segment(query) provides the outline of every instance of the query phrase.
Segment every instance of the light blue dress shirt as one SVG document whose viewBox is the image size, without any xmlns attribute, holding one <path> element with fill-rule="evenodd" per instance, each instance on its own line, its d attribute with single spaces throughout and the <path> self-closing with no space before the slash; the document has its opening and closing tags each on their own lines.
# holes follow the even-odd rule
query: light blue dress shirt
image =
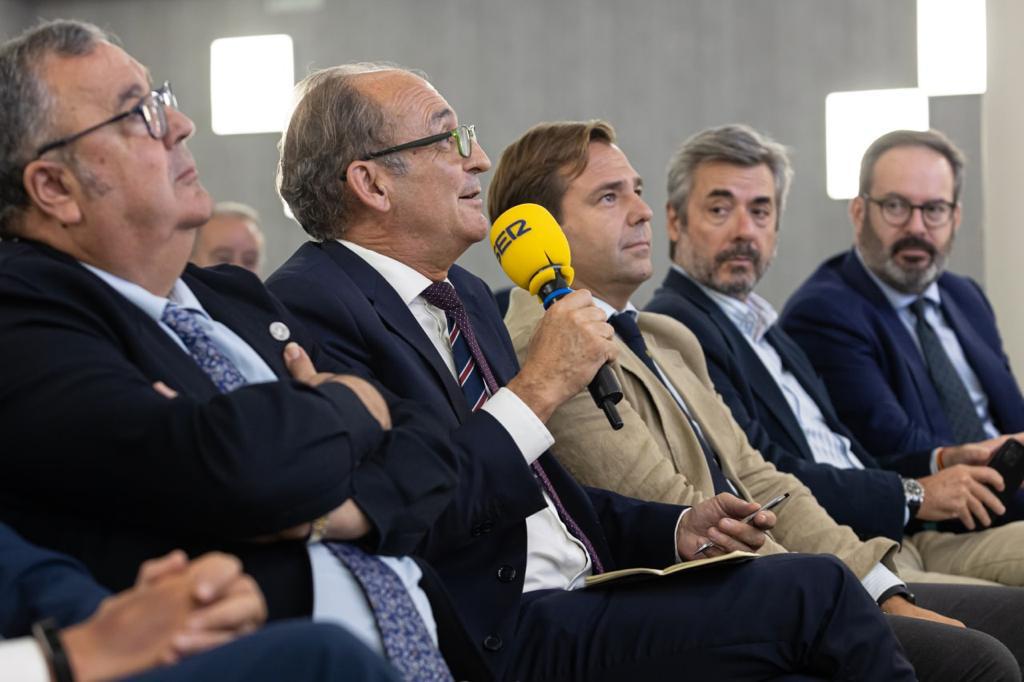
<svg viewBox="0 0 1024 682">
<path fill-rule="evenodd" d="M 941 311 L 941 293 L 936 282 L 932 282 L 921 295 L 928 303 L 925 307 L 925 318 L 935 331 L 945 351 L 968 393 L 987 436 L 994 437 L 1000 435 L 993 422 L 988 407 L 988 398 L 977 376 L 968 362 L 954 330 L 948 323 Z M 911 304 L 917 299 L 918 295 L 899 292 L 878 278 L 865 264 L 859 250 L 854 250 L 869 276 L 877 284 L 888 301 L 895 310 L 920 352 L 920 344 L 916 331 L 916 317 L 910 309 Z"/>
<path fill-rule="evenodd" d="M 177 334 L 160 320 L 168 301 L 198 313 L 197 318 L 201 327 L 250 384 L 278 381 L 277 376 L 255 350 L 229 328 L 210 317 L 187 285 L 179 278 L 174 284 L 168 298 L 159 297 L 139 286 L 88 264 L 81 263 L 150 317 L 188 354 L 187 349 Z M 330 552 L 321 542 L 307 546 L 312 568 L 314 600 L 313 620 L 338 623 L 348 629 L 381 655 L 385 654 L 372 610 L 357 580 Z M 399 576 L 421 615 L 433 639 L 437 643 L 437 628 L 427 596 L 420 587 L 421 569 L 410 557 L 380 557 Z"/>
</svg>

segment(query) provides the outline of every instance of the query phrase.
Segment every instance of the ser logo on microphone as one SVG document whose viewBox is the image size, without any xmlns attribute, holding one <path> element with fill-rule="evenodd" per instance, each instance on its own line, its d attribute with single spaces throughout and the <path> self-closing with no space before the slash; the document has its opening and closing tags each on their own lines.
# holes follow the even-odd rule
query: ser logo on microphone
<svg viewBox="0 0 1024 682">
<path fill-rule="evenodd" d="M 499 234 L 495 238 L 493 244 L 494 253 L 500 265 L 504 253 L 512 244 L 514 240 L 532 231 L 524 219 L 519 219 L 508 226 Z"/>
</svg>

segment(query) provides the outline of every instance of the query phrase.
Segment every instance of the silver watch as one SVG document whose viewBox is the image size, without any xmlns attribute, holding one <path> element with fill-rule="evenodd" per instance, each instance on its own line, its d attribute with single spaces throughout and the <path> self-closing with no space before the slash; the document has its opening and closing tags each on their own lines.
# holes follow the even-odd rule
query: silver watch
<svg viewBox="0 0 1024 682">
<path fill-rule="evenodd" d="M 902 483 L 906 504 L 910 514 L 911 519 L 915 518 L 924 501 L 925 491 L 923 487 L 916 479 L 910 478 L 902 478 Z"/>
</svg>

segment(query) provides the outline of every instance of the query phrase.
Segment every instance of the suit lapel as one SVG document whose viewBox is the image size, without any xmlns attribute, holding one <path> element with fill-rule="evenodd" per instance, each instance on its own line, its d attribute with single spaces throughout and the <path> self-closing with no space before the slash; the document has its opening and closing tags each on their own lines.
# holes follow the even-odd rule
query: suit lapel
<svg viewBox="0 0 1024 682">
<path fill-rule="evenodd" d="M 620 349 L 620 363 L 624 355 L 629 354 L 629 369 L 651 392 L 670 446 L 673 447 L 680 437 L 685 439 L 684 446 L 686 453 L 672 453 L 677 462 L 686 460 L 689 452 L 694 459 L 699 455 L 700 490 L 709 496 L 713 493 L 714 485 L 707 467 L 700 444 L 687 419 L 668 390 L 655 378 L 656 385 L 652 385 L 650 370 L 627 349 Z M 701 419 L 706 407 L 699 402 L 707 389 L 690 369 L 681 354 L 673 348 L 657 346 L 654 337 L 645 331 L 644 335 L 651 356 L 690 409 L 690 414 L 700 427 L 706 439 L 716 453 L 724 452 L 716 437 L 716 429 Z M 741 496 L 749 499 L 749 493 L 738 483 L 729 458 L 719 454 L 718 458 L 724 476 L 736 486 Z M 670 432 L 670 425 L 676 425 Z M 641 313 L 640 320 L 646 315 Z M 692 471 L 692 465 L 686 468 Z"/>
<path fill-rule="evenodd" d="M 335 241 L 328 241 L 322 245 L 328 255 L 348 274 L 349 278 L 361 291 L 387 327 L 404 343 L 408 344 L 429 369 L 447 397 L 452 408 L 461 420 L 465 419 L 469 411 L 464 395 L 447 366 L 435 350 L 434 346 L 408 308 L 391 285 L 372 267 L 346 247 Z"/>
<path fill-rule="evenodd" d="M 841 277 L 875 308 L 886 328 L 886 334 L 897 344 L 899 354 L 906 365 L 928 414 L 944 414 L 938 400 L 922 356 L 913 338 L 884 294 L 870 277 L 852 248 L 841 265 Z"/>
</svg>

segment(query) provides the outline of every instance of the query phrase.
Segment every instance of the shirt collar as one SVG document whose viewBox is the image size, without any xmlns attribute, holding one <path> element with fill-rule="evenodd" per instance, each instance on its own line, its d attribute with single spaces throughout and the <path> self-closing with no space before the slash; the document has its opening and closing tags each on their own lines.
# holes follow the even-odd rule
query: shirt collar
<svg viewBox="0 0 1024 682">
<path fill-rule="evenodd" d="M 606 317 L 610 319 L 612 316 L 618 313 L 630 313 L 635 319 L 638 314 L 638 310 L 630 300 L 621 311 L 616 309 L 611 305 L 603 300 L 598 298 L 595 296 L 593 299 L 594 304 L 605 313 Z"/>
<path fill-rule="evenodd" d="M 723 312 L 745 337 L 755 342 L 760 342 L 764 335 L 778 319 L 778 314 L 770 303 L 755 292 L 751 292 L 745 301 L 732 297 L 710 288 L 690 277 L 684 269 L 674 262 L 672 266 L 675 270 L 689 279 L 701 289 Z"/>
<path fill-rule="evenodd" d="M 407 307 L 432 283 L 430 279 L 406 264 L 389 256 L 384 255 L 355 243 L 341 239 L 336 240 L 352 251 L 381 275 L 396 291 Z"/>
<path fill-rule="evenodd" d="M 861 264 L 871 279 L 880 289 L 885 297 L 893 308 L 898 311 L 909 307 L 917 298 L 921 297 L 929 301 L 935 306 L 939 306 L 941 302 L 940 294 L 937 281 L 933 281 L 920 295 L 906 293 L 898 291 L 880 279 L 866 264 L 858 247 L 854 247 L 854 251 Z"/>
<path fill-rule="evenodd" d="M 87 269 L 100 278 L 153 319 L 159 322 L 168 303 L 172 302 L 179 306 L 199 313 L 208 319 L 210 317 L 194 294 L 180 277 L 175 281 L 168 297 L 163 297 L 153 294 L 139 285 L 112 274 L 87 263 L 79 262 Z"/>
</svg>

